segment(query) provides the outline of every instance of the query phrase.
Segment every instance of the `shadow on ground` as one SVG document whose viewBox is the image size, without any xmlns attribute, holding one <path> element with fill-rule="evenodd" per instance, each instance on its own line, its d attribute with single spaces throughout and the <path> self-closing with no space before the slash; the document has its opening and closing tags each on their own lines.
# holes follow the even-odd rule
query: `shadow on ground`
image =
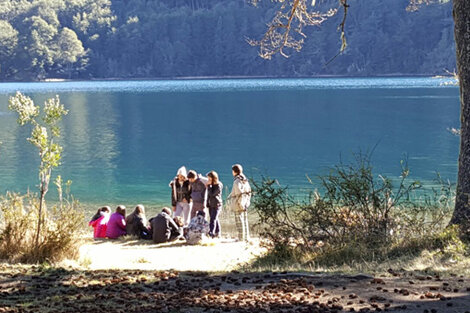
<svg viewBox="0 0 470 313">
<path fill-rule="evenodd" d="M 204 272 L 148 271 L 133 270 L 129 271 L 110 270 L 92 271 L 67 270 L 59 268 L 30 267 L 9 265 L 2 265 L 0 269 L 0 312 L 180 312 L 359 312 L 380 311 L 403 312 L 469 312 L 470 302 L 470 279 L 461 277 L 451 277 L 444 279 L 438 276 L 425 276 L 412 273 L 391 271 L 389 277 L 373 277 L 366 275 L 353 276 L 282 272 L 254 273 L 240 273 L 236 271 L 224 274 L 212 274 Z"/>
</svg>

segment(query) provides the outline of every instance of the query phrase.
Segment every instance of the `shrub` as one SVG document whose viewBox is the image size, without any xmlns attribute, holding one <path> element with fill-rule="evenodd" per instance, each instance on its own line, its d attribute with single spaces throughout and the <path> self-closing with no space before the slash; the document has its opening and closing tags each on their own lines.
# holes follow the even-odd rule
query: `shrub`
<svg viewBox="0 0 470 313">
<path fill-rule="evenodd" d="M 18 114 L 18 124 L 22 126 L 28 124 L 32 126 L 31 136 L 27 140 L 37 148 L 40 160 L 39 169 L 39 195 L 28 193 L 24 195 L 13 193 L 7 193 L 5 197 L 0 198 L 0 213 L 4 216 L 0 225 L 0 258 L 29 262 L 57 261 L 65 257 L 72 256 L 77 252 L 78 233 L 82 227 L 84 219 L 83 213 L 79 209 L 79 203 L 70 196 L 69 190 L 71 182 L 67 182 L 66 200 L 63 199 L 62 182 L 60 175 L 55 181 L 59 195 L 58 203 L 49 209 L 47 207 L 45 197 L 48 191 L 53 169 L 60 165 L 62 147 L 55 142 L 60 136 L 60 130 L 59 123 L 64 115 L 68 113 L 58 96 L 47 100 L 42 107 L 36 106 L 31 98 L 17 92 L 15 96 L 9 98 L 9 109 Z"/>
<path fill-rule="evenodd" d="M 431 188 L 431 192 L 425 190 L 419 181 L 408 180 L 409 170 L 405 161 L 401 161 L 401 177 L 396 181 L 374 174 L 369 155 L 356 154 L 354 161 L 350 164 L 341 163 L 331 169 L 327 175 L 319 176 L 320 192 L 312 189 L 302 201 L 297 201 L 290 195 L 287 187 L 283 187 L 275 180 L 264 177 L 259 181 L 253 181 L 254 193 L 253 206 L 259 217 L 260 234 L 270 242 L 276 251 L 295 250 L 318 256 L 325 255 L 337 255 L 339 260 L 346 260 L 363 257 L 366 252 L 373 256 L 385 255 L 398 246 L 403 246 L 426 236 L 434 238 L 443 230 L 449 219 L 455 197 L 454 188 L 450 183 L 446 183 L 438 176 L 440 188 Z"/>
<path fill-rule="evenodd" d="M 84 228 L 84 215 L 79 206 L 79 203 L 68 194 L 65 200 L 60 201 L 49 209 L 43 207 L 43 227 L 38 240 L 38 244 L 36 244 L 36 235 L 37 220 L 39 213 L 39 200 L 37 194 L 29 193 L 22 195 L 15 193 L 7 192 L 6 196 L 0 198 L 0 212 L 1 216 L 0 231 L 0 259 L 4 259 L 9 261 L 30 262 L 52 262 L 59 261 L 67 257 L 72 258 L 77 256 L 81 232 Z"/>
<path fill-rule="evenodd" d="M 16 95 L 9 98 L 9 109 L 17 113 L 18 115 L 17 123 L 22 126 L 28 124 L 33 126 L 31 137 L 26 139 L 38 149 L 40 159 L 39 172 L 39 180 L 40 178 L 39 188 L 40 192 L 39 197 L 39 209 L 37 219 L 36 237 L 35 242 L 38 250 L 39 239 L 44 218 L 43 209 L 46 210 L 45 197 L 48 191 L 53 167 L 58 167 L 60 163 L 62 147 L 54 141 L 60 137 L 60 128 L 58 124 L 64 115 L 69 113 L 60 102 L 59 96 L 46 100 L 42 109 L 34 104 L 34 100 L 17 91 Z M 42 110 L 42 115 L 39 119 L 39 117 Z"/>
</svg>

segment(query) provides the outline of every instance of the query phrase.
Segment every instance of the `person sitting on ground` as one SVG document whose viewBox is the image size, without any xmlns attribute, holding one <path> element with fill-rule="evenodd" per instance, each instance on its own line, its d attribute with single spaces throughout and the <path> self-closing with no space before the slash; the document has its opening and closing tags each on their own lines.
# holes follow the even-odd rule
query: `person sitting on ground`
<svg viewBox="0 0 470 313">
<path fill-rule="evenodd" d="M 187 225 L 189 224 L 191 208 L 190 204 L 191 196 L 190 184 L 187 178 L 186 168 L 183 166 L 177 170 L 177 176 L 170 182 L 170 186 L 172 190 L 172 197 L 171 197 L 174 215 L 183 217 L 184 224 Z"/>
<path fill-rule="evenodd" d="M 199 244 L 205 239 L 209 232 L 209 224 L 206 220 L 204 211 L 198 211 L 195 217 L 191 221 L 189 225 L 187 230 L 186 239 L 188 244 L 193 245 Z"/>
<path fill-rule="evenodd" d="M 203 177 L 202 175 L 198 174 L 194 170 L 190 170 L 187 177 L 190 183 L 192 207 L 191 212 L 191 221 L 196 215 L 196 211 L 203 211 L 205 207 L 206 201 L 206 185 L 208 181 L 207 178 Z"/>
<path fill-rule="evenodd" d="M 108 223 L 106 233 L 106 237 L 113 239 L 126 235 L 125 206 L 121 205 L 120 205 L 116 208 L 116 212 L 111 215 Z"/>
<path fill-rule="evenodd" d="M 151 235 L 150 231 L 148 227 L 148 223 L 145 214 L 145 209 L 143 205 L 139 204 L 131 214 L 126 217 L 126 231 L 128 235 L 132 235 L 136 236 L 141 239 L 151 239 Z"/>
<path fill-rule="evenodd" d="M 94 227 L 94 238 L 105 238 L 106 236 L 106 232 L 107 226 L 110 216 L 110 212 L 111 210 L 109 206 L 105 206 L 98 209 L 97 213 L 93 216 L 88 225 Z"/>
<path fill-rule="evenodd" d="M 183 239 L 184 239 L 183 235 L 184 231 L 184 223 L 183 218 L 179 216 L 175 216 L 173 219 L 178 228 L 177 230 L 172 230 L 171 236 L 170 237 L 170 241 L 174 240 Z"/>
<path fill-rule="evenodd" d="M 154 243 L 162 243 L 171 241 L 177 239 L 176 234 L 180 232 L 180 228 L 171 217 L 171 209 L 167 207 L 162 208 L 162 212 L 150 220 L 151 227 L 152 237 Z"/>
</svg>

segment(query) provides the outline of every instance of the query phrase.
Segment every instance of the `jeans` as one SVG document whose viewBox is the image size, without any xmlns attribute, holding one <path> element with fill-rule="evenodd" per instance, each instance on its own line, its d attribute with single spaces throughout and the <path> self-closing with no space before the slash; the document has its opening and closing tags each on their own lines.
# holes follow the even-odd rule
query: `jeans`
<svg viewBox="0 0 470 313">
<path fill-rule="evenodd" d="M 176 209 L 174 215 L 177 216 L 181 216 L 183 219 L 185 227 L 187 225 L 188 225 L 190 220 L 189 219 L 191 210 L 191 206 L 190 203 L 181 202 L 177 202 L 176 207 Z"/>
<path fill-rule="evenodd" d="M 221 211 L 222 207 L 221 206 L 213 208 L 209 207 L 210 223 L 210 228 L 209 235 L 213 237 L 222 235 L 221 234 L 221 228 L 219 219 L 219 215 Z"/>
</svg>

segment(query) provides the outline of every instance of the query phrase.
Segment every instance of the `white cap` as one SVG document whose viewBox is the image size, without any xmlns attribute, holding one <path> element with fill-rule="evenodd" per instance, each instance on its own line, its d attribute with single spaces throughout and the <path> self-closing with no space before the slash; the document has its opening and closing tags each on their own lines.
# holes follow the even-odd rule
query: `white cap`
<svg viewBox="0 0 470 313">
<path fill-rule="evenodd" d="M 185 167 L 186 166 L 183 166 L 179 168 L 177 172 L 177 176 L 180 175 L 185 176 L 183 177 L 187 177 L 187 171 Z"/>
</svg>

